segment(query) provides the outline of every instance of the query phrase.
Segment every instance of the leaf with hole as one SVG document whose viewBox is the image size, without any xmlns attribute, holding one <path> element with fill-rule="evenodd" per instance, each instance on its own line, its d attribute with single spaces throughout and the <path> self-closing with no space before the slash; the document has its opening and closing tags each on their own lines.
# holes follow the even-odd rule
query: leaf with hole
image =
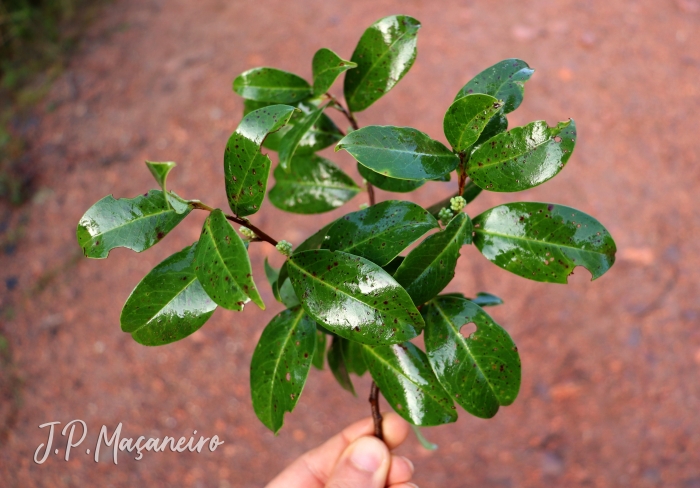
<svg viewBox="0 0 700 488">
<path fill-rule="evenodd" d="M 122 331 L 130 333 L 135 341 L 148 346 L 164 345 L 184 338 L 196 331 L 208 320 L 216 308 L 216 303 L 209 297 L 196 277 L 194 262 L 197 244 L 196 243 L 167 258 L 150 271 L 133 290 L 122 309 L 120 320 Z"/>
<path fill-rule="evenodd" d="M 501 101 L 488 95 L 480 94 L 471 94 L 458 99 L 448 108 L 443 120 L 443 130 L 449 143 L 456 152 L 463 152 L 476 143 L 490 121 L 500 110 L 503 105 Z"/>
<path fill-rule="evenodd" d="M 371 345 L 398 343 L 416 337 L 423 327 L 423 320 L 405 290 L 387 273 L 374 263 L 361 257 L 343 252 L 324 250 L 312 250 L 294 254 L 287 260 L 289 276 L 295 291 L 308 313 L 325 328 L 344 338 Z"/>
<path fill-rule="evenodd" d="M 358 66 L 345 74 L 344 93 L 350 112 L 358 112 L 364 110 L 370 106 L 395 86 L 413 65 L 416 55 L 417 32 L 421 25 L 417 20 L 408 16 L 399 15 L 386 17 L 375 22 L 364 32 L 350 60 Z"/>
<path fill-rule="evenodd" d="M 292 159 L 293 172 L 287 173 L 279 166 L 273 171 L 276 183 L 269 193 L 270 202 L 280 209 L 289 212 L 303 214 L 313 214 L 326 212 L 341 206 L 362 191 L 350 177 L 329 160 L 316 155 L 297 155 Z"/>
<path fill-rule="evenodd" d="M 256 213 L 262 204 L 266 190 L 271 162 L 268 156 L 260 152 L 262 142 L 269 133 L 277 131 L 286 124 L 296 108 L 285 105 L 274 105 L 253 111 L 245 116 L 234 133 L 229 137 L 224 156 L 224 164 L 226 191 L 230 207 L 236 216 L 246 216 Z"/>
<path fill-rule="evenodd" d="M 301 394 L 307 378 L 316 346 L 316 325 L 304 312 L 302 306 L 294 309 L 284 311 L 273 318 L 263 331 L 252 357 L 250 369 L 250 388 L 254 411 L 263 424 L 276 434 L 283 425 L 285 412 L 292 412 Z"/>
<path fill-rule="evenodd" d="M 250 260 L 245 244 L 228 222 L 221 210 L 215 209 L 204 222 L 195 256 L 195 268 L 197 277 L 207 293 L 219 306 L 231 310 L 242 310 L 246 302 L 250 299 L 264 310 L 265 306 L 253 280 Z"/>
<path fill-rule="evenodd" d="M 466 84 L 458 93 L 455 100 L 467 95 L 477 93 L 486 94 L 504 101 L 503 112 L 507 114 L 515 110 L 522 102 L 524 94 L 524 83 L 531 77 L 534 72 L 524 61 L 517 59 L 506 59 L 481 72 Z"/>
<path fill-rule="evenodd" d="M 413 180 L 419 180 L 439 178 L 455 169 L 459 163 L 459 158 L 440 142 L 432 139 L 426 134 L 410 127 L 378 126 L 368 126 L 352 132 L 344 137 L 336 146 L 335 151 L 344 149 L 352 155 L 359 163 L 382 175 L 400 179 Z"/>
<path fill-rule="evenodd" d="M 308 82 L 295 74 L 269 67 L 259 67 L 247 71 L 236 77 L 233 83 L 233 90 L 243 98 L 257 101 L 284 104 L 298 102 L 311 96 L 312 90 Z"/>
<path fill-rule="evenodd" d="M 485 257 L 498 266 L 517 275 L 536 281 L 561 283 L 565 284 L 576 266 L 583 266 L 591 272 L 593 279 L 600 278 L 615 262 L 616 245 L 608 231 L 594 218 L 582 212 L 566 206 L 545 203 L 519 202 L 502 205 L 486 211 L 474 219 L 474 244 Z"/>
<path fill-rule="evenodd" d="M 423 315 L 426 321 L 425 342 L 429 362 L 439 381 L 452 398 L 470 414 L 483 418 L 491 418 L 496 414 L 500 406 L 510 405 L 515 399 L 519 391 L 521 379 L 521 364 L 517 348 L 506 331 L 501 327 L 475 303 L 462 298 L 438 296 L 423 309 Z M 477 330 L 467 337 L 461 332 L 462 327 L 473 322 Z"/>
<path fill-rule="evenodd" d="M 314 125 L 303 135 L 295 151 L 295 155 L 312 154 L 332 145 L 341 139 L 344 135 L 328 115 L 322 113 Z M 279 151 L 281 142 L 286 134 L 305 117 L 318 108 L 315 101 L 307 100 L 291 105 L 299 109 L 291 117 L 286 125 L 275 132 L 268 135 L 263 142 L 263 147 L 275 151 Z M 270 102 L 258 102 L 250 100 L 244 100 L 244 116 L 255 110 L 272 105 Z"/>
<path fill-rule="evenodd" d="M 323 240 L 322 248 L 334 251 L 338 250 L 363 257 L 381 266 L 386 265 L 413 242 L 430 230 L 439 227 L 435 218 L 419 205 L 406 201 L 388 200 L 364 209 L 346 215 L 336 221 L 327 232 L 327 237 Z"/>
<path fill-rule="evenodd" d="M 185 218 L 192 209 L 188 206 L 186 211 L 179 213 L 166 202 L 161 190 L 151 190 L 147 194 L 128 199 L 115 199 L 110 195 L 103 198 L 90 207 L 80 220 L 77 227 L 77 239 L 86 257 L 100 259 L 106 258 L 111 250 L 117 247 L 124 247 L 140 253 L 156 244 Z"/>
<path fill-rule="evenodd" d="M 393 275 L 396 280 L 408 293 L 416 305 L 422 304 L 434 297 L 447 286 L 454 276 L 457 262 L 460 255 L 460 250 L 463 245 L 471 243 L 472 223 L 468 216 L 460 211 L 449 223 L 443 231 L 430 235 L 407 255 Z"/>
<path fill-rule="evenodd" d="M 455 422 L 457 418 L 457 413 L 452 400 L 439 383 L 432 370 L 425 353 L 410 342 L 399 344 L 372 347 L 363 345 L 363 354 L 370 373 L 386 400 L 399 415 L 413 425 L 422 426 L 432 426 Z"/>
<path fill-rule="evenodd" d="M 349 69 L 356 68 L 357 64 L 351 61 L 344 60 L 331 50 L 326 48 L 321 48 L 315 54 L 312 61 L 313 85 L 314 96 L 319 97 L 325 94 L 330 88 L 338 76 Z"/>
<path fill-rule="evenodd" d="M 537 121 L 522 127 L 517 127 L 494 137 L 474 150 L 468 162 L 467 173 L 475 184 L 486 190 L 500 192 L 511 192 L 524 190 L 540 185 L 557 175 L 568 161 L 574 149 L 576 140 L 576 127 L 573 119 L 550 128 L 545 121 Z"/>
</svg>

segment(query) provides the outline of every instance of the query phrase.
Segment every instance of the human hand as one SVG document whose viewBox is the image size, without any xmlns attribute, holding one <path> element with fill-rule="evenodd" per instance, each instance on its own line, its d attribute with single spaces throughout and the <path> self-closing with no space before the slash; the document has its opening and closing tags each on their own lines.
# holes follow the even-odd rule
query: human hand
<svg viewBox="0 0 700 488">
<path fill-rule="evenodd" d="M 413 464 L 405 457 L 392 455 L 389 450 L 395 448 L 405 440 L 409 431 L 409 424 L 394 413 L 386 413 L 382 425 L 385 443 L 373 436 L 373 420 L 369 418 L 357 422 L 349 426 L 322 445 L 303 454 L 267 485 L 267 488 L 340 488 L 418 488 L 413 483 L 409 483 L 413 473 Z"/>
</svg>

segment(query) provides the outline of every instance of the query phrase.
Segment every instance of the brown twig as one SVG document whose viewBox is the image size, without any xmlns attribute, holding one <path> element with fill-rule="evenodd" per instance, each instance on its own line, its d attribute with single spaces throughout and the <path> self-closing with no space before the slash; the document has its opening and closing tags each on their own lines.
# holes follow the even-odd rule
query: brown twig
<svg viewBox="0 0 700 488">
<path fill-rule="evenodd" d="M 354 130 L 358 130 L 359 126 L 353 114 L 347 109 L 330 93 L 326 93 L 326 95 L 336 108 L 343 113 L 350 123 L 353 129 Z"/>
<path fill-rule="evenodd" d="M 457 170 L 459 181 L 458 179 L 459 186 L 458 191 L 458 195 L 463 195 L 465 186 L 467 181 L 467 173 L 466 162 L 467 164 L 466 154 L 462 151 L 459 155 L 460 162 L 458 168 L 458 172 Z"/>
<path fill-rule="evenodd" d="M 273 238 L 246 219 L 228 214 L 224 214 L 227 220 L 243 225 L 255 233 L 260 241 L 265 241 L 275 246 L 279 243 Z M 205 210 L 211 212 L 215 209 L 199 201 L 190 201 L 189 204 L 195 209 Z"/>
<path fill-rule="evenodd" d="M 370 393 L 369 400 L 371 406 L 373 422 L 374 422 L 374 436 L 383 441 L 384 441 L 382 422 L 383 419 L 379 407 L 379 397 L 380 391 L 378 387 L 374 381 L 372 381 Z"/>
</svg>

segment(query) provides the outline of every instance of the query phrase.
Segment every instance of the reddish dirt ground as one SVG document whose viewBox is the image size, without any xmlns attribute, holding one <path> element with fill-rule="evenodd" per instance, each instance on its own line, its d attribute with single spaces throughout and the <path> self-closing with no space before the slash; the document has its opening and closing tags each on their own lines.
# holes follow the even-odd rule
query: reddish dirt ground
<svg viewBox="0 0 700 488">
<path fill-rule="evenodd" d="M 250 255 L 268 310 L 220 311 L 193 337 L 165 347 L 145 348 L 119 330 L 119 311 L 128 294 L 145 273 L 165 257 L 197 239 L 204 214 L 193 214 L 158 246 L 140 255 L 119 248 L 105 262 L 79 258 L 74 227 L 86 209 L 106 194 L 130 198 L 154 186 L 143 160 L 177 160 L 169 185 L 180 194 L 226 208 L 222 176 L 223 145 L 241 117 L 242 101 L 230 90 L 233 77 L 250 67 L 270 65 L 311 77 L 311 58 L 318 47 L 330 47 L 348 59 L 364 28 L 385 14 L 406 13 L 422 20 L 417 63 L 392 92 L 358 117 L 361 124 L 411 125 L 442 140 L 442 117 L 456 91 L 474 74 L 501 59 L 518 56 L 537 68 L 521 108 L 511 116 L 511 127 L 542 118 L 550 123 L 575 117 L 580 133 L 577 149 L 565 170 L 552 182 L 520 194 L 484 194 L 467 209 L 472 216 L 501 202 L 520 200 L 549 201 L 573 206 L 599 218 L 615 237 L 619 251 L 614 269 L 593 283 L 585 270 L 577 271 L 567 286 L 532 283 L 495 268 L 473 248 L 465 248 L 451 290 L 471 295 L 482 290 L 503 296 L 506 304 L 490 311 L 518 343 L 523 363 L 523 384 L 517 401 L 486 422 L 462 412 L 457 424 L 424 430 L 441 448 L 428 452 L 412 437 L 399 451 L 416 462 L 415 482 L 422 487 L 700 487 L 700 255 L 698 247 L 700 173 L 697 114 L 700 110 L 700 3 L 696 0 L 529 2 L 459 2 L 387 1 L 325 2 L 116 0 L 105 8 L 66 73 L 58 80 L 37 116 L 22 129 L 31 138 L 30 160 L 41 169 L 40 190 L 23 209 L 2 212 L 2 333 L 12 345 L 13 363 L 2 366 L 6 388 L 14 377 L 18 398 L 6 391 L 1 410 L 4 434 L 0 441 L 0 485 L 13 487 L 96 486 L 261 486 L 293 459 L 354 420 L 369 415 L 367 376 L 355 382 L 361 396 L 354 398 L 336 386 L 329 372 L 313 370 L 297 408 L 277 437 L 268 432 L 252 413 L 248 385 L 250 356 L 265 324 L 280 310 L 264 281 L 262 263 L 266 255 L 278 266 L 281 257 L 267 244 L 256 245 Z M 121 421 L 126 436 L 190 435 L 194 431 L 226 441 L 217 451 L 199 454 L 147 453 L 141 461 L 123 452 L 116 467 L 106 451 L 97 465 L 85 452 L 104 423 L 112 430 Z M 319 217 L 289 216 L 266 204 L 253 220 L 276 236 L 297 243 L 316 228 L 367 200 L 363 194 L 342 209 Z M 90 429 L 84 445 L 63 462 L 64 449 L 39 466 L 31 458 L 46 436 L 39 424 L 84 419 Z M 454 184 L 428 184 L 415 195 L 425 205 L 452 192 Z M 356 177 L 350 156 L 340 154 L 331 157 Z"/>
</svg>

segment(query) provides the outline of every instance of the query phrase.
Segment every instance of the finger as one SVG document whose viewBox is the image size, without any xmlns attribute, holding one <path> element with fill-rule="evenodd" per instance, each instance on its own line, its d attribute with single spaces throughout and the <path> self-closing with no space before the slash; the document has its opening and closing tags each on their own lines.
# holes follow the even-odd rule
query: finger
<svg viewBox="0 0 700 488">
<path fill-rule="evenodd" d="M 390 468 L 387 480 L 387 484 L 390 485 L 405 483 L 411 480 L 414 470 L 413 463 L 408 459 L 402 456 L 392 455 Z"/>
<path fill-rule="evenodd" d="M 412 483 L 399 483 L 401 484 L 389 485 L 388 484 L 388 488 L 419 488 L 416 484 Z"/>
<path fill-rule="evenodd" d="M 306 453 L 289 466 L 272 481 L 268 484 L 268 488 L 293 488 L 298 487 L 323 488 L 329 477 L 338 459 L 345 449 L 354 441 L 362 436 L 371 435 L 374 431 L 372 418 L 366 418 L 352 424 L 320 446 Z M 391 450 L 396 447 L 407 438 L 410 429 L 409 424 L 396 414 L 392 412 L 383 414 L 384 419 L 382 424 L 385 441 Z"/>
<path fill-rule="evenodd" d="M 325 488 L 345 488 L 349 487 L 376 488 L 385 488 L 391 460 L 389 451 L 385 443 L 372 436 L 364 436 L 353 442 L 343 453 L 337 463 L 327 483 Z"/>
</svg>

